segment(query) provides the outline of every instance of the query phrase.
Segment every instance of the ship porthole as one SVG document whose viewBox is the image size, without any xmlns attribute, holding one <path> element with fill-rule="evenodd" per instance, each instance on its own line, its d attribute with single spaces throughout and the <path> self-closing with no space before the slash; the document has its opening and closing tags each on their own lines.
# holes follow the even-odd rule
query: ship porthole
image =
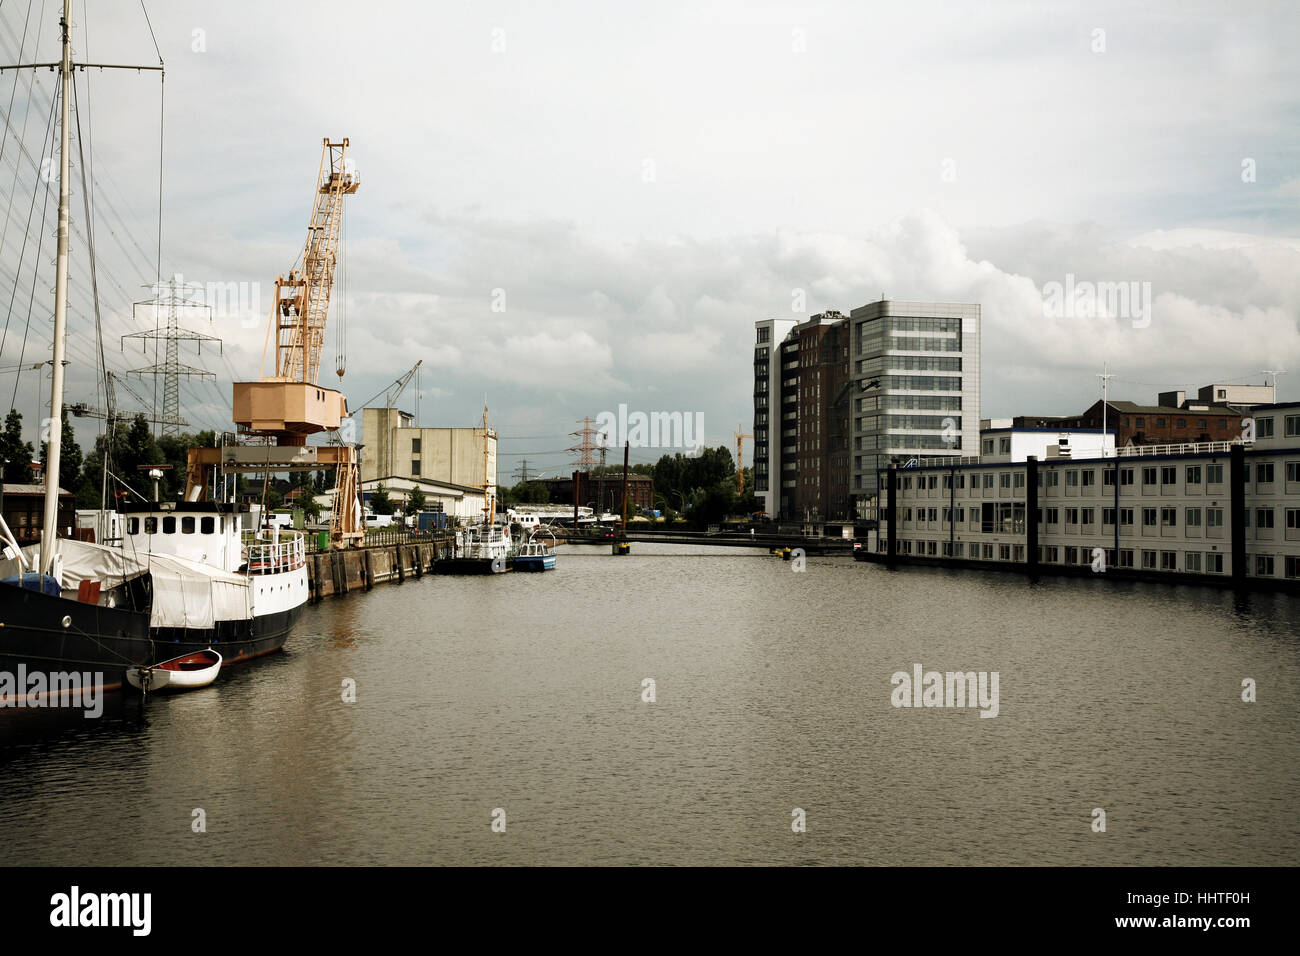
<svg viewBox="0 0 1300 956">
<path fill-rule="evenodd" d="M 62 618 L 62 625 L 65 629 L 71 627 L 71 617 L 67 615 Z"/>
</svg>

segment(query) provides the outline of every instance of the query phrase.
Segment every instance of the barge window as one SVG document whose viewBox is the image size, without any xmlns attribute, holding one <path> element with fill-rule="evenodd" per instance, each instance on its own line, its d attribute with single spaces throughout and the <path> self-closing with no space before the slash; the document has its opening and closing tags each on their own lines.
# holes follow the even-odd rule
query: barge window
<svg viewBox="0 0 1300 956">
<path fill-rule="evenodd" d="M 153 534 L 157 533 L 157 518 L 152 516 L 144 518 L 144 528 L 146 534 Z"/>
<path fill-rule="evenodd" d="M 176 520 L 174 516 L 168 516 L 163 518 L 163 534 L 176 534 Z"/>
<path fill-rule="evenodd" d="M 200 523 L 201 533 L 207 535 L 213 534 L 215 530 L 215 521 L 213 517 L 209 516 L 202 517 Z"/>
<path fill-rule="evenodd" d="M 127 525 L 129 534 L 134 535 L 138 534 L 140 529 L 140 523 L 139 518 L 133 517 L 128 519 Z"/>
<path fill-rule="evenodd" d="M 182 534 L 194 534 L 196 530 L 195 518 L 192 516 L 186 516 L 181 518 L 181 530 Z"/>
</svg>

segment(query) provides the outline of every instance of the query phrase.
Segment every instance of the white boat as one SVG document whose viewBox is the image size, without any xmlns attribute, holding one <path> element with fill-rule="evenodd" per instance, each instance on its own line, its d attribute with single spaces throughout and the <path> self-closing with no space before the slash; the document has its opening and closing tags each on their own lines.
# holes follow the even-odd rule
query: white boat
<svg viewBox="0 0 1300 956">
<path fill-rule="evenodd" d="M 133 687 L 151 692 L 167 689 L 193 689 L 210 685 L 218 675 L 222 664 L 222 656 L 210 648 L 205 650 L 181 656 L 152 666 L 127 668 L 126 679 Z"/>
</svg>

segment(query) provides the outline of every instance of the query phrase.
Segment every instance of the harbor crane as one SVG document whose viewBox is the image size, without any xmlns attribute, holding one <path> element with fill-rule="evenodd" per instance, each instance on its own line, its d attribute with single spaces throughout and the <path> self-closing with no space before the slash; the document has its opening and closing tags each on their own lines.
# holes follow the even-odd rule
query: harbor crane
<svg viewBox="0 0 1300 956">
<path fill-rule="evenodd" d="M 218 466 L 227 472 L 255 473 L 336 470 L 335 494 L 330 521 L 330 538 L 337 547 L 363 539 L 357 447 L 337 434 L 348 413 L 346 398 L 340 391 L 317 384 L 335 272 L 345 197 L 356 193 L 361 180 L 348 153 L 350 141 L 324 139 L 306 242 L 300 257 L 301 266 L 278 277 L 263 358 L 263 372 L 272 335 L 275 341 L 274 367 L 259 380 L 233 383 L 233 420 L 250 443 L 189 449 L 186 500 L 202 500 L 211 469 Z M 335 433 L 335 444 L 307 445 L 308 436 L 326 431 Z"/>
<path fill-rule="evenodd" d="M 358 411 L 376 406 L 377 400 L 382 396 L 384 400 L 385 417 L 383 433 L 376 438 L 367 435 L 368 442 L 375 444 L 375 457 L 385 463 L 384 475 L 394 475 L 394 447 L 387 430 L 388 414 L 422 365 L 422 358 L 405 373 L 366 402 Z"/>
<path fill-rule="evenodd" d="M 113 422 L 133 420 L 141 414 L 147 422 L 187 428 L 190 423 L 181 416 L 158 415 L 141 411 L 137 412 L 122 411 L 118 406 L 116 397 L 115 384 L 119 384 L 143 406 L 150 405 L 127 381 L 111 371 L 107 371 L 105 377 L 107 407 L 101 408 L 82 402 L 68 404 L 67 409 L 73 416 L 105 420 L 111 430 Z"/>
</svg>

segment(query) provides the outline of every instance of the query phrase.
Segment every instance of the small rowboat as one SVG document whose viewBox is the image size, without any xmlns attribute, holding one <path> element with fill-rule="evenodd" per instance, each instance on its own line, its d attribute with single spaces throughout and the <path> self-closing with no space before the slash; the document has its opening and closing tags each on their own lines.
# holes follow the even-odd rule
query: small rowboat
<svg viewBox="0 0 1300 956">
<path fill-rule="evenodd" d="M 151 692 L 167 689 L 191 689 L 207 686 L 215 680 L 222 664 L 222 656 L 213 649 L 206 649 L 148 667 L 132 667 L 126 670 L 126 679 L 133 687 Z"/>
</svg>

